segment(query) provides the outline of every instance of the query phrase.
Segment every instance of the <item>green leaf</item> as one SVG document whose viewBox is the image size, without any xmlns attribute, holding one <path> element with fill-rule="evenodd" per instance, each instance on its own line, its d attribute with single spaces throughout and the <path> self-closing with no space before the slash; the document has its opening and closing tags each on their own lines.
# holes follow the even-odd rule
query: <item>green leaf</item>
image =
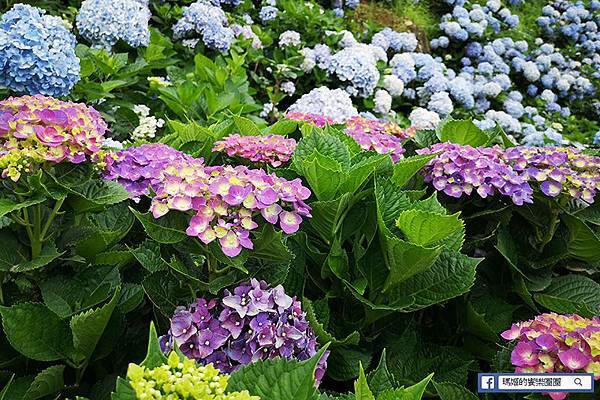
<svg viewBox="0 0 600 400">
<path fill-rule="evenodd" d="M 171 212 L 158 219 L 154 219 L 151 213 L 147 213 L 143 214 L 131 208 L 130 209 L 135 216 L 142 224 L 147 234 L 154 240 L 160 243 L 167 244 L 172 244 L 179 243 L 188 237 L 185 232 L 188 222 L 185 213 L 177 213 Z"/>
<path fill-rule="evenodd" d="M 395 226 L 395 222 L 399 214 L 405 210 L 411 208 L 411 203 L 408 197 L 400 191 L 398 186 L 393 183 L 387 178 L 377 177 L 375 181 L 375 194 L 378 217 L 378 224 L 380 229 L 386 237 L 394 237 L 392 230 Z"/>
<path fill-rule="evenodd" d="M 478 127 L 470 120 L 449 120 L 444 123 L 442 123 L 439 129 L 439 137 L 441 142 L 450 142 L 462 145 L 470 145 L 474 147 L 485 145 L 489 140 L 489 136 L 482 130 Z"/>
<path fill-rule="evenodd" d="M 370 372 L 367 376 L 367 380 L 372 391 L 376 396 L 382 392 L 386 390 L 392 389 L 397 386 L 395 382 L 395 379 L 388 369 L 387 365 L 386 354 L 386 348 L 382 352 L 379 363 L 376 369 Z"/>
<path fill-rule="evenodd" d="M 120 284 L 121 282 L 119 270 L 116 266 L 92 266 L 73 274 L 55 274 L 47 279 L 39 283 L 40 289 L 46 306 L 60 317 L 65 318 L 94 306 L 108 299 Z"/>
<path fill-rule="evenodd" d="M 32 260 L 21 263 L 11 268 L 11 272 L 26 272 L 35 270 L 43 267 L 49 264 L 56 259 L 65 253 L 64 251 L 59 253 L 54 244 L 48 243 L 42 249 L 40 255 Z"/>
<path fill-rule="evenodd" d="M 150 300 L 165 316 L 171 318 L 174 309 L 182 304 L 186 304 L 193 300 L 188 285 L 180 280 L 175 278 L 169 272 L 159 271 L 147 276 L 142 282 L 143 289 Z"/>
<path fill-rule="evenodd" d="M 65 365 L 55 365 L 50 367 L 49 367 L 39 373 L 34 379 L 23 398 L 25 400 L 36 400 L 60 392 L 64 387 L 64 376 Z"/>
<path fill-rule="evenodd" d="M 393 238 L 382 238 L 385 262 L 390 272 L 383 286 L 383 291 L 388 291 L 408 279 L 431 268 L 435 261 L 443 250 L 442 246 L 431 248 L 427 248 L 392 237 Z"/>
<path fill-rule="evenodd" d="M 15 374 L 12 374 L 8 381 L 0 393 L 0 400 L 5 400 L 7 395 L 11 389 L 12 388 L 15 376 Z"/>
<path fill-rule="evenodd" d="M 563 314 L 567 314 L 576 313 L 582 316 L 590 318 L 597 315 L 600 311 L 600 284 L 591 279 L 584 276 L 571 274 L 553 279 L 551 285 L 542 293 L 538 294 L 534 294 L 534 299 L 544 307 L 552 311 Z"/>
<path fill-rule="evenodd" d="M 250 257 L 256 258 L 270 262 L 283 263 L 288 263 L 292 260 L 294 256 L 283 241 L 283 235 L 281 231 L 276 231 L 271 224 L 266 224 L 258 236 L 254 241 L 254 249 L 250 252 Z"/>
<path fill-rule="evenodd" d="M 446 238 L 455 233 L 464 230 L 464 224 L 459 218 L 459 213 L 451 215 L 443 215 L 438 213 L 416 210 L 408 210 L 401 213 L 397 221 L 397 226 L 407 237 L 413 243 L 423 246 L 427 246 Z"/>
<path fill-rule="evenodd" d="M 327 348 L 325 345 L 314 357 L 302 362 L 280 358 L 269 360 L 262 360 L 245 366 L 231 374 L 227 388 L 228 392 L 247 390 L 253 395 L 260 396 L 261 400 L 279 400 L 283 399 L 306 400 L 312 400 L 317 398 L 317 391 L 314 385 L 314 373 L 317 365 Z"/>
<path fill-rule="evenodd" d="M 70 191 L 82 197 L 86 200 L 97 205 L 110 205 L 122 202 L 129 198 L 129 194 L 122 185 L 116 182 L 97 179 L 92 179 L 79 186 L 71 186 L 63 185 Z"/>
<path fill-rule="evenodd" d="M 338 163 L 334 160 L 315 152 L 315 156 L 310 159 L 299 162 L 300 167 L 299 171 L 305 178 L 318 200 L 327 201 L 334 199 L 341 184 L 347 180 L 349 175 L 341 171 Z"/>
<path fill-rule="evenodd" d="M 426 154 L 424 155 L 417 155 L 399 160 L 394 166 L 394 170 L 393 175 L 391 179 L 398 187 L 402 187 L 419 171 L 431 160 L 437 155 L 433 154 Z"/>
<path fill-rule="evenodd" d="M 91 309 L 80 314 L 73 316 L 70 321 L 70 325 L 73 337 L 74 347 L 75 351 L 80 355 L 81 359 L 89 359 L 93 353 L 105 329 L 116 306 L 121 290 L 117 288 L 110 302 L 102 307 L 95 309 Z"/>
<path fill-rule="evenodd" d="M 274 134 L 286 136 L 296 131 L 298 127 L 299 123 L 297 121 L 288 119 L 281 119 L 271 126 L 269 127 L 268 131 L 270 134 Z"/>
<path fill-rule="evenodd" d="M 412 386 L 405 388 L 401 388 L 393 390 L 388 390 L 383 392 L 378 396 L 377 400 L 421 400 L 426 389 L 426 388 L 434 374 L 432 373 L 425 378 L 421 381 Z"/>
<path fill-rule="evenodd" d="M 354 331 L 343 339 L 339 340 L 329 333 L 317 317 L 313 304 L 309 299 L 303 298 L 302 302 L 304 310 L 306 313 L 306 317 L 318 338 L 319 343 L 324 344 L 329 342 L 332 347 L 346 344 L 353 345 L 358 345 L 360 338 L 360 334 L 356 331 Z"/>
<path fill-rule="evenodd" d="M 231 118 L 233 118 L 235 124 L 241 135 L 246 136 L 261 136 L 262 134 L 261 130 L 258 127 L 253 121 L 245 117 L 235 115 Z"/>
<path fill-rule="evenodd" d="M 481 259 L 471 258 L 458 252 L 447 250 L 443 250 L 432 266 L 426 271 L 418 274 L 395 286 L 388 294 L 390 301 L 390 306 L 397 307 L 399 311 L 412 312 L 447 300 L 468 292 L 475 280 L 475 270 Z"/>
<path fill-rule="evenodd" d="M 370 350 L 362 347 L 354 346 L 342 346 L 333 349 L 328 359 L 328 363 L 327 376 L 332 379 L 338 381 L 346 381 L 358 377 L 359 373 L 359 364 L 369 365 L 372 357 Z"/>
<path fill-rule="evenodd" d="M 453 382 L 438 382 L 432 381 L 437 393 L 441 400 L 478 400 L 477 396 L 464 387 Z"/>
<path fill-rule="evenodd" d="M 151 369 L 159 367 L 167 362 L 167 358 L 162 351 L 160 345 L 157 333 L 153 322 L 151 320 L 149 329 L 148 344 L 147 353 L 145 358 L 140 365 L 147 368 Z"/>
<path fill-rule="evenodd" d="M 12 347 L 27 357 L 39 361 L 51 361 L 63 359 L 72 346 L 71 334 L 68 325 L 44 305 L 35 303 L 22 303 L 7 307 L 0 307 L 0 313 L 2 317 L 2 323 L 6 336 Z"/>
<path fill-rule="evenodd" d="M 132 386 L 128 382 L 128 381 L 118 376 L 115 391 L 111 395 L 111 400 L 137 400 L 138 398 L 136 393 Z"/>
<path fill-rule="evenodd" d="M 376 154 L 367 158 L 363 158 L 357 163 L 353 165 L 351 169 L 347 172 L 348 177 L 340 186 L 338 189 L 338 194 L 350 193 L 353 194 L 361 188 L 369 178 L 385 161 L 390 157 L 386 155 Z"/>
<path fill-rule="evenodd" d="M 375 400 L 375 398 L 369 387 L 363 368 L 362 363 L 359 363 L 359 375 L 358 379 L 354 382 L 355 396 L 355 400 Z"/>
<path fill-rule="evenodd" d="M 0 198 L 0 217 L 4 216 L 12 212 L 34 205 L 42 203 L 46 200 L 43 196 L 35 196 L 22 202 L 15 201 L 11 199 L 5 198 Z"/>
<path fill-rule="evenodd" d="M 0 271 L 8 271 L 20 264 L 26 261 L 29 251 L 25 246 L 21 244 L 15 234 L 8 230 L 0 232 L 0 240 L 2 244 L 0 247 Z"/>
<path fill-rule="evenodd" d="M 350 194 L 345 194 L 336 199 L 328 201 L 318 201 L 311 203 L 313 217 L 309 221 L 309 223 L 314 230 L 320 235 L 322 239 L 329 243 L 333 241 L 336 231 L 342 220 L 344 213 L 350 204 L 351 196 Z"/>
<path fill-rule="evenodd" d="M 567 214 L 563 214 L 562 218 L 569 229 L 569 237 L 567 247 L 570 254 L 575 258 L 580 260 L 594 263 L 600 261 L 600 237 L 584 222 L 577 218 Z"/>
<path fill-rule="evenodd" d="M 161 248 L 159 243 L 149 240 L 145 240 L 139 247 L 130 250 L 135 258 L 145 269 L 151 273 L 168 269 L 169 265 L 161 256 Z"/>
<path fill-rule="evenodd" d="M 306 136 L 299 142 L 294 152 L 293 159 L 294 164 L 298 169 L 298 167 L 302 161 L 309 160 L 314 153 L 318 153 L 323 156 L 335 161 L 342 167 L 349 167 L 350 163 L 350 154 L 346 145 L 339 139 L 332 135 L 317 132 L 313 130 L 313 133 Z"/>
</svg>

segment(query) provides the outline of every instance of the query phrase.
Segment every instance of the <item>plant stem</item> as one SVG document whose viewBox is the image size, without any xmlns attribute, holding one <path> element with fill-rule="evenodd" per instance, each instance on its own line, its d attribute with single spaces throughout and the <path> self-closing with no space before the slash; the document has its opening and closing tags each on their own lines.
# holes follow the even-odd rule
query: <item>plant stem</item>
<svg viewBox="0 0 600 400">
<path fill-rule="evenodd" d="M 47 240 L 46 239 L 46 235 L 52 223 L 55 218 L 59 213 L 59 211 L 65 199 L 66 198 L 62 198 L 58 200 L 57 200 L 52 211 L 41 232 L 41 241 Z"/>
<path fill-rule="evenodd" d="M 41 227 L 42 222 L 41 219 L 41 207 L 39 204 L 34 207 L 33 212 L 33 234 L 30 238 L 31 242 L 31 255 L 32 259 L 37 258 L 41 253 L 42 246 L 41 233 L 42 228 Z"/>
</svg>

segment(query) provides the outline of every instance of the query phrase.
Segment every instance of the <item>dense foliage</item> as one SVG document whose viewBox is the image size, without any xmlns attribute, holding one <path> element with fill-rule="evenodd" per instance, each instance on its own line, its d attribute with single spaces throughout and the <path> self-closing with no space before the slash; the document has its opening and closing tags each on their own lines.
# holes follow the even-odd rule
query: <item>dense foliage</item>
<svg viewBox="0 0 600 400">
<path fill-rule="evenodd" d="M 10 0 L 0 5 L 0 270 L 0 399 L 84 398 L 95 399 L 173 398 L 270 400 L 519 399 L 524 395 L 476 395 L 477 372 L 590 372 L 600 379 L 600 166 L 600 100 L 600 1 L 396 0 L 386 2 L 267 0 L 145 0 L 25 1 L 25 5 Z M 565 399 L 567 393 L 529 394 L 527 399 Z M 593 394 L 567 396 L 593 400 L 600 391 Z"/>
</svg>

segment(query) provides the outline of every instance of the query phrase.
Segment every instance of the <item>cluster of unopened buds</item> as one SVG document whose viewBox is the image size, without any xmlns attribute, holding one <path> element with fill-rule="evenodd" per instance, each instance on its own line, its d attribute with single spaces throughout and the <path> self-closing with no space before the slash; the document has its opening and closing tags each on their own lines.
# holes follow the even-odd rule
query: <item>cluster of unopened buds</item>
<svg viewBox="0 0 600 400">
<path fill-rule="evenodd" d="M 538 185 L 543 194 L 550 197 L 566 194 L 576 199 L 580 199 L 591 204 L 600 188 L 600 157 L 585 154 L 574 148 L 552 147 L 515 147 L 504 150 L 498 146 L 490 147 L 474 147 L 449 143 L 438 143 L 429 148 L 418 150 L 418 154 L 438 154 L 426 166 L 423 171 L 426 182 L 431 182 L 436 189 L 459 199 L 463 194 L 470 195 L 474 190 L 483 198 L 499 193 L 511 198 L 516 205 L 533 202 L 533 185 Z"/>
<path fill-rule="evenodd" d="M 600 379 L 600 317 L 589 319 L 575 315 L 561 315 L 553 313 L 547 313 L 538 316 L 533 319 L 515 324 L 501 334 L 502 338 L 517 343 L 511 354 L 511 362 L 515 367 L 515 371 L 519 373 L 553 373 L 580 372 L 593 373 L 596 380 Z M 549 393 L 550 397 L 554 400 L 561 400 L 567 397 L 567 393 Z"/>
<path fill-rule="evenodd" d="M 396 124 L 391 122 L 381 120 L 369 119 L 358 116 L 349 118 L 346 122 L 346 126 L 345 133 L 352 137 L 359 144 L 362 149 L 367 151 L 372 150 L 380 154 L 389 154 L 394 162 L 398 162 L 405 150 L 403 146 L 404 142 L 414 136 L 414 130 L 409 128 L 405 130 L 401 128 Z"/>
<path fill-rule="evenodd" d="M 149 368 L 132 363 L 128 366 L 127 375 L 127 381 L 134 391 L 137 399 L 165 399 L 169 400 L 186 399 L 209 400 L 260 400 L 258 396 L 252 396 L 246 391 L 226 393 L 229 375 L 223 374 L 212 365 L 198 366 L 194 360 L 178 356 L 176 352 L 171 352 L 166 363 L 155 368 Z"/>
<path fill-rule="evenodd" d="M 230 291 L 226 290 L 222 299 L 209 300 L 201 298 L 187 307 L 178 307 L 172 317 L 169 333 L 160 338 L 163 351 L 168 352 L 176 346 L 189 358 L 197 360 L 203 364 L 211 363 L 222 372 L 229 373 L 244 365 L 261 360 L 282 357 L 288 359 L 306 360 L 316 354 L 318 345 L 315 334 L 309 324 L 298 300 L 287 295 L 282 285 L 272 288 L 265 282 L 252 279 L 250 283 L 244 283 Z M 318 384 L 326 371 L 327 351 L 319 361 L 315 374 L 315 379 Z"/>
<path fill-rule="evenodd" d="M 101 161 L 101 150 L 107 125 L 96 110 L 83 104 L 61 101 L 51 97 L 34 96 L 11 97 L 0 102 L 0 167 L 3 179 L 7 177 L 17 182 L 24 172 L 31 172 L 34 167 L 45 162 L 59 163 L 65 160 L 76 164 L 84 162 L 88 157 L 93 161 Z"/>
<path fill-rule="evenodd" d="M 241 253 L 242 248 L 253 249 L 253 243 L 250 238 L 250 232 L 258 227 L 256 220 L 260 215 L 266 222 L 278 226 L 287 234 L 296 233 L 303 219 L 311 217 L 310 208 L 304 201 L 310 197 L 311 193 L 298 178 L 290 181 L 259 169 L 251 169 L 244 166 L 205 166 L 203 160 L 192 157 L 162 144 L 149 144 L 119 152 L 114 163 L 107 168 L 104 178 L 118 181 L 128 190 L 133 198 L 152 193 L 151 212 L 155 218 L 160 218 L 171 210 L 194 213 L 186 232 L 189 236 L 198 237 L 205 245 L 217 240 L 226 256 L 234 257 Z"/>
<path fill-rule="evenodd" d="M 278 167 L 289 161 L 296 147 L 296 140 L 279 135 L 251 136 L 243 136 L 238 134 L 234 134 L 227 137 L 222 140 L 216 142 L 212 151 L 224 152 L 231 157 L 235 156 L 256 163 L 262 163 L 269 164 L 274 167 Z"/>
</svg>

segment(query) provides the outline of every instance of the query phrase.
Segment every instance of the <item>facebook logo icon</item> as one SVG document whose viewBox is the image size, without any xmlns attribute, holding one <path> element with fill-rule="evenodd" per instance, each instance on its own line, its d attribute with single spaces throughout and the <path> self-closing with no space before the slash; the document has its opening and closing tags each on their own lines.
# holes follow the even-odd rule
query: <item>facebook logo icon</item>
<svg viewBox="0 0 600 400">
<path fill-rule="evenodd" d="M 495 388 L 495 377 L 492 375 L 480 375 L 479 378 L 479 391 L 482 392 L 489 391 L 493 391 Z"/>
</svg>

